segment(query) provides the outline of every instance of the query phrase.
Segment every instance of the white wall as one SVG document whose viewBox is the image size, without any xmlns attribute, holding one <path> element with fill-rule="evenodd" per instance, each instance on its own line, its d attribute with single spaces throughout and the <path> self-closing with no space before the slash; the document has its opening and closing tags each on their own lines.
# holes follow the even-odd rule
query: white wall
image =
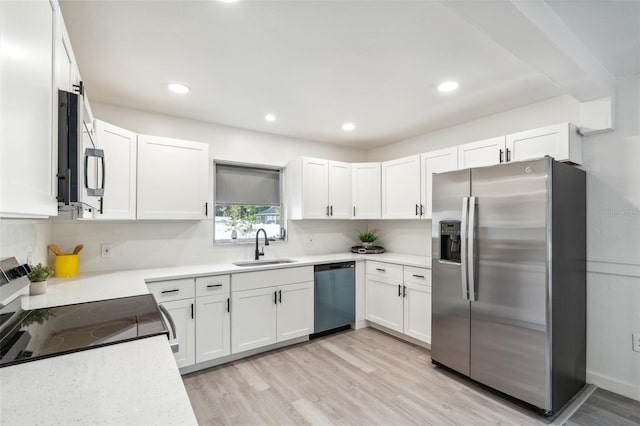
<svg viewBox="0 0 640 426">
<path fill-rule="evenodd" d="M 217 263 L 253 259 L 254 245 L 213 245 L 212 220 L 189 222 L 162 222 L 148 221 L 99 223 L 82 221 L 52 222 L 50 239 L 66 251 L 81 243 L 86 246 L 80 257 L 80 271 L 84 272 L 168 266 L 213 262 Z M 92 106 L 95 117 L 137 133 L 185 139 L 209 143 L 211 159 L 284 166 L 289 161 L 303 155 L 346 161 L 362 161 L 366 155 L 365 151 L 284 137 L 119 107 L 95 102 Z M 364 228 L 364 223 L 337 221 L 288 221 L 288 242 L 272 244 L 265 249 L 265 258 L 307 255 L 346 251 L 357 241 L 356 228 Z M 99 255 L 101 243 L 113 243 L 113 258 L 103 258 Z"/>
<path fill-rule="evenodd" d="M 632 333 L 640 333 L 640 75 L 619 78 L 616 103 L 616 131 L 583 138 L 583 167 L 587 172 L 587 298 L 587 381 L 604 388 L 640 400 L 640 353 L 631 351 Z M 560 97 L 494 115 L 432 133 L 415 137 L 372 150 L 367 154 L 370 161 L 386 160 L 566 121 L 579 124 L 579 104 L 569 97 Z M 430 234 L 431 221 L 375 221 L 368 225 L 380 231 L 382 245 L 390 251 L 428 255 L 432 250 L 421 241 Z"/>
<path fill-rule="evenodd" d="M 22 263 L 45 263 L 47 260 L 47 250 L 46 246 L 51 243 L 51 229 L 49 221 L 45 220 L 5 219 L 0 219 L 0 259 L 14 256 Z"/>
</svg>

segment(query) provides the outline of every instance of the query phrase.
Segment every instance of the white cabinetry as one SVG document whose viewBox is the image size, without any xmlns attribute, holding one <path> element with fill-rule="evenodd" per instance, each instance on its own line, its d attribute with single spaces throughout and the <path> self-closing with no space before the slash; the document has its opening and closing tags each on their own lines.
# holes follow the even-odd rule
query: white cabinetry
<svg viewBox="0 0 640 426">
<path fill-rule="evenodd" d="M 102 214 L 95 214 L 95 219 L 136 219 L 136 185 L 137 155 L 137 134 L 99 120 L 95 120 L 95 136 L 97 148 L 105 150 L 105 188 L 102 207 Z"/>
<path fill-rule="evenodd" d="M 420 155 L 407 157 L 381 163 L 382 171 L 382 218 L 387 219 L 416 219 L 420 218 Z"/>
<path fill-rule="evenodd" d="M 349 163 L 306 157 L 302 157 L 301 159 L 293 162 L 289 167 L 291 192 L 291 219 L 325 219 L 329 218 L 346 219 L 351 218 L 351 168 Z"/>
<path fill-rule="evenodd" d="M 0 57 L 0 151 L 0 217 L 44 217 L 57 215 L 56 188 L 57 184 L 56 173 L 57 154 L 54 133 L 54 57 L 54 24 L 56 16 L 53 4 L 48 1 L 0 1 L 0 39 L 2 43 L 2 53 Z"/>
<path fill-rule="evenodd" d="M 195 295 L 193 278 L 188 278 L 155 282 L 147 285 L 150 291 L 158 302 L 167 309 L 175 324 L 179 347 L 179 351 L 174 354 L 178 367 L 182 368 L 191 365 L 195 363 L 195 314 L 194 297 Z"/>
<path fill-rule="evenodd" d="M 286 268 L 275 270 L 241 273 L 232 275 L 234 290 L 231 297 L 232 345 L 231 353 L 237 353 L 312 334 L 314 313 L 313 298 L 313 267 L 303 267 L 299 268 Z"/>
<path fill-rule="evenodd" d="M 461 169 L 487 166 L 501 163 L 505 161 L 505 136 L 485 140 L 473 142 L 458 146 L 458 168 Z"/>
<path fill-rule="evenodd" d="M 352 193 L 353 215 L 354 219 L 381 219 L 381 167 L 380 163 L 351 163 L 352 179 Z"/>
<path fill-rule="evenodd" d="M 200 363 L 225 356 L 231 354 L 231 347 L 230 334 L 231 330 L 230 321 L 230 279 L 229 275 L 215 276 L 196 278 L 196 345 L 195 362 Z"/>
<path fill-rule="evenodd" d="M 577 164 L 582 163 L 582 146 L 581 137 L 577 130 L 576 126 L 569 123 L 564 123 L 556 125 L 517 133 L 506 136 L 506 161 L 519 161 L 540 158 L 548 155 L 559 161 L 566 161 Z"/>
<path fill-rule="evenodd" d="M 431 275 L 428 269 L 403 266 L 381 262 L 367 261 L 366 272 L 366 319 L 371 322 L 427 343 L 431 343 L 431 286 L 430 279 Z"/>
<path fill-rule="evenodd" d="M 425 153 L 420 155 L 421 161 L 421 204 L 424 206 L 422 212 L 422 219 L 431 219 L 432 215 L 432 185 L 433 173 L 440 173 L 458 169 L 458 151 L 457 147 L 449 148 Z"/>
<path fill-rule="evenodd" d="M 138 190 L 137 219 L 205 219 L 208 211 L 209 144 L 144 135 L 138 135 Z"/>
</svg>

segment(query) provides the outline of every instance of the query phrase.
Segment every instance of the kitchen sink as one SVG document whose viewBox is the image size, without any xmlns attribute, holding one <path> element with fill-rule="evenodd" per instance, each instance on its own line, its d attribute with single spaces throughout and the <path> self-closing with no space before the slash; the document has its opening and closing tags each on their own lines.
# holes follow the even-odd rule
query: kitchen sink
<svg viewBox="0 0 640 426">
<path fill-rule="evenodd" d="M 248 261 L 234 262 L 233 264 L 240 267 L 260 266 L 271 265 L 285 264 L 294 263 L 298 261 L 291 259 L 266 259 L 264 260 L 256 260 Z"/>
</svg>

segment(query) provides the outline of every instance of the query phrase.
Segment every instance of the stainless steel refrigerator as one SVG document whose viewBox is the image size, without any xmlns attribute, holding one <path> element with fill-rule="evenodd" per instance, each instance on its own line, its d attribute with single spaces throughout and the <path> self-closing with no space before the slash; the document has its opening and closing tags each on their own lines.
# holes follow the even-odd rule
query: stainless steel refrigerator
<svg viewBox="0 0 640 426">
<path fill-rule="evenodd" d="M 586 355 L 586 191 L 584 171 L 548 158 L 435 174 L 433 178 L 432 255 L 432 359 L 434 363 L 451 369 L 487 386 L 525 402 L 547 415 L 554 415 L 584 386 Z"/>
</svg>

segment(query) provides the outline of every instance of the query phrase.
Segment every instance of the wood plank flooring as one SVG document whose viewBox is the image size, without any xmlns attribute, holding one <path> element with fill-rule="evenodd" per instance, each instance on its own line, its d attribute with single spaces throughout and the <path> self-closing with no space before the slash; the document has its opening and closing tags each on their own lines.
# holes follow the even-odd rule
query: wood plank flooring
<svg viewBox="0 0 640 426">
<path fill-rule="evenodd" d="M 263 354 L 185 376 L 184 382 L 199 423 L 203 425 L 237 424 L 242 425 L 403 425 L 407 424 L 444 425 L 483 425 L 488 424 L 525 425 L 549 424 L 545 419 L 458 377 L 432 365 L 429 351 L 397 339 L 371 328 L 356 331 L 350 330 L 295 346 Z"/>
<path fill-rule="evenodd" d="M 640 402 L 607 391 L 602 389 L 596 389 L 586 402 L 564 425 L 571 426 L 581 426 L 598 425 L 625 426 L 640 425 Z"/>
</svg>

